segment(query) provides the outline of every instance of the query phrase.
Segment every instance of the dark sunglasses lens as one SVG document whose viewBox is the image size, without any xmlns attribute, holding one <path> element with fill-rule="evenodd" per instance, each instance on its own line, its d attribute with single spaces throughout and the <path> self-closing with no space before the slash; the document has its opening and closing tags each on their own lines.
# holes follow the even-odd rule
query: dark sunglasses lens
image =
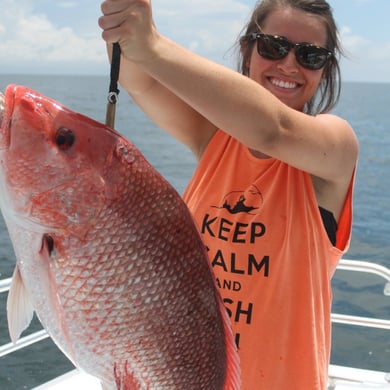
<svg viewBox="0 0 390 390">
<path fill-rule="evenodd" d="M 270 36 L 263 36 L 258 39 L 258 53 L 265 58 L 275 60 L 280 59 L 286 56 L 290 49 L 289 42 L 282 38 L 278 38 Z"/>
<path fill-rule="evenodd" d="M 324 67 L 329 57 L 329 55 L 327 51 L 321 48 L 313 46 L 308 45 L 306 46 L 301 46 L 298 48 L 296 48 L 296 54 L 298 62 L 303 66 L 309 69 L 316 70 L 320 69 Z"/>
</svg>

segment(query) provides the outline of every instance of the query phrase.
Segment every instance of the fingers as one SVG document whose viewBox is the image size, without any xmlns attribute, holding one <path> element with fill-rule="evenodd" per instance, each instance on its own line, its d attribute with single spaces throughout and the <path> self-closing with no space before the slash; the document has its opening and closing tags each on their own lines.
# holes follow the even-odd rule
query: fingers
<svg viewBox="0 0 390 390">
<path fill-rule="evenodd" d="M 145 29 L 150 22 L 151 17 L 150 0 L 106 0 L 101 4 L 101 8 L 103 15 L 99 19 L 98 23 L 103 30 L 103 39 L 112 42 L 118 39 L 120 34 L 129 33 L 130 28 L 136 33 L 143 29 Z"/>
<path fill-rule="evenodd" d="M 108 15 L 120 12 L 128 8 L 135 2 L 131 0 L 106 0 L 101 3 L 101 10 L 103 14 L 104 15 Z"/>
<path fill-rule="evenodd" d="M 101 4 L 101 8 L 103 15 L 99 18 L 98 23 L 103 30 L 102 35 L 103 39 L 108 43 L 112 43 L 118 41 L 120 34 L 117 30 L 126 20 L 126 10 L 128 9 L 131 2 L 127 0 L 121 0 L 117 1 L 111 0 L 106 0 Z"/>
<path fill-rule="evenodd" d="M 121 34 L 118 30 L 123 21 L 116 16 L 112 16 L 110 15 L 108 16 L 103 16 L 99 18 L 99 25 L 103 30 L 102 34 L 102 38 L 108 43 L 112 43 L 117 42 Z"/>
<path fill-rule="evenodd" d="M 105 41 L 110 44 L 117 42 L 120 44 L 122 53 L 127 59 L 135 61 L 140 61 L 150 56 L 150 51 L 153 45 L 151 43 L 154 37 L 154 25 L 152 15 L 150 0 L 105 0 L 101 5 L 101 9 L 103 14 L 99 19 L 98 24 L 103 29 L 102 36 Z"/>
</svg>

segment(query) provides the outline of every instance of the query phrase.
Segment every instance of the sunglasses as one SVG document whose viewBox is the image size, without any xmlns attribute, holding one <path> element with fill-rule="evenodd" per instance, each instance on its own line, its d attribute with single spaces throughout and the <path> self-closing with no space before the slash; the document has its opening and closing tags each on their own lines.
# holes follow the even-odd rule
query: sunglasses
<svg viewBox="0 0 390 390">
<path fill-rule="evenodd" d="M 285 58 L 293 47 L 295 50 L 295 56 L 298 63 L 303 67 L 310 70 L 318 70 L 324 67 L 328 61 L 333 55 L 333 53 L 327 49 L 314 44 L 304 43 L 294 43 L 282 36 L 257 33 L 253 33 L 249 35 L 249 42 L 257 40 L 257 48 L 258 54 L 264 58 L 271 60 L 279 60 Z"/>
</svg>

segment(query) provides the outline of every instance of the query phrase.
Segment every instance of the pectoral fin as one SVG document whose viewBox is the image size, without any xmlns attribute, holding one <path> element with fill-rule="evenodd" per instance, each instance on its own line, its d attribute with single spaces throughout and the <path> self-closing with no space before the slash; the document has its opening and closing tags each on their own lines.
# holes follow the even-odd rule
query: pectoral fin
<svg viewBox="0 0 390 390">
<path fill-rule="evenodd" d="M 34 310 L 20 273 L 18 266 L 15 267 L 10 290 L 8 295 L 7 304 L 7 313 L 9 333 L 12 341 L 15 344 L 21 334 L 29 325 L 33 317 Z"/>
</svg>

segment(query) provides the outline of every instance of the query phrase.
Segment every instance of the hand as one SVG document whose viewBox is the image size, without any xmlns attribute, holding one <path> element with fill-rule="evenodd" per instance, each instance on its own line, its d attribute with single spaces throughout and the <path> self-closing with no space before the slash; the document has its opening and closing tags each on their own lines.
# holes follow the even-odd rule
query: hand
<svg viewBox="0 0 390 390">
<path fill-rule="evenodd" d="M 101 8 L 103 15 L 99 19 L 99 25 L 103 30 L 102 37 L 108 43 L 113 43 L 117 42 L 120 44 L 122 55 L 132 62 L 143 62 L 152 59 L 154 55 L 153 50 L 154 44 L 158 35 L 152 17 L 151 0 L 106 0 L 101 4 Z"/>
</svg>

